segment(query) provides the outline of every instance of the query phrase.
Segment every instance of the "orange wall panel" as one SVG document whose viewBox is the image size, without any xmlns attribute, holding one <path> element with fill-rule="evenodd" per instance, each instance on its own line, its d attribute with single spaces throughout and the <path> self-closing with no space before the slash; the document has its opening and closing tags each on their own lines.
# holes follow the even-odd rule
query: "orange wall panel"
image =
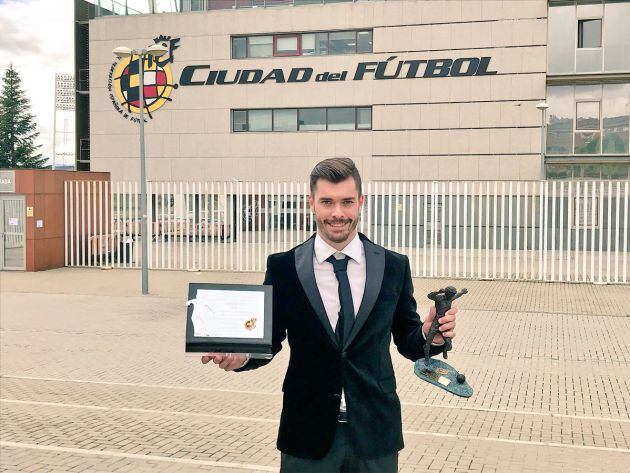
<svg viewBox="0 0 630 473">
<path fill-rule="evenodd" d="M 25 226 L 26 248 L 26 271 L 35 271 L 63 267 L 65 263 L 65 242 L 64 181 L 110 181 L 110 174 L 106 172 L 91 172 L 44 170 L 15 170 L 15 195 L 25 195 L 25 207 L 33 207 L 33 216 L 26 216 Z M 36 228 L 36 220 L 43 220 L 43 228 Z"/>
</svg>

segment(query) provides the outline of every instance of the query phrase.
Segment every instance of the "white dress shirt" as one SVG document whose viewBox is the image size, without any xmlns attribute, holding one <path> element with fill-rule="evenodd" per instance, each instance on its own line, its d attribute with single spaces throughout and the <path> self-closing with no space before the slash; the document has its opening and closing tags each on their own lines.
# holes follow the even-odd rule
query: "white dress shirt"
<svg viewBox="0 0 630 473">
<path fill-rule="evenodd" d="M 325 308 L 331 326 L 334 332 L 338 319 L 338 315 L 341 309 L 338 290 L 338 281 L 331 264 L 325 260 L 339 251 L 327 244 L 317 233 L 314 244 L 313 267 L 317 286 Z M 355 317 L 358 312 L 364 294 L 366 279 L 366 268 L 364 248 L 358 234 L 339 252 L 349 257 L 347 272 L 351 290 Z"/>
<path fill-rule="evenodd" d="M 325 308 L 331 326 L 334 332 L 338 319 L 338 315 L 341 309 L 338 290 L 338 281 L 331 263 L 327 262 L 326 259 L 339 251 L 327 244 L 317 233 L 314 244 L 313 266 L 317 286 Z M 339 252 L 348 257 L 347 273 L 352 294 L 354 312 L 356 316 L 362 301 L 365 289 L 366 277 L 366 267 L 364 247 L 358 234 Z M 346 411 L 345 394 L 342 389 L 341 405 L 339 410 Z"/>
</svg>

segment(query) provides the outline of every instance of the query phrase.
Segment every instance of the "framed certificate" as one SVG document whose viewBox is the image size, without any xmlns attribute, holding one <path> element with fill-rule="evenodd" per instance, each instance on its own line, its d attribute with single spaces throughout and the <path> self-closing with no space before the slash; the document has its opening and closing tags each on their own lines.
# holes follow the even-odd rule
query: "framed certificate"
<svg viewBox="0 0 630 473">
<path fill-rule="evenodd" d="M 207 283 L 190 283 L 187 302 L 186 343 L 187 354 L 216 352 L 221 353 L 250 353 L 252 358 L 272 358 L 272 285 L 215 284 Z"/>
</svg>

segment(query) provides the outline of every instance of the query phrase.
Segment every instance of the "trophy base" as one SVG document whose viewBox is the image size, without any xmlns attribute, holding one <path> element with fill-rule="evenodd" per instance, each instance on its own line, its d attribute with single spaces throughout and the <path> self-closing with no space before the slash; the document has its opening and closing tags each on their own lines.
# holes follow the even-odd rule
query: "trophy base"
<svg viewBox="0 0 630 473">
<path fill-rule="evenodd" d="M 472 396 L 473 392 L 472 388 L 465 380 L 461 383 L 457 381 L 458 371 L 447 363 L 438 359 L 430 359 L 428 367 L 424 362 L 424 357 L 416 361 L 414 365 L 414 373 L 421 379 L 460 397 L 468 398 Z"/>
</svg>

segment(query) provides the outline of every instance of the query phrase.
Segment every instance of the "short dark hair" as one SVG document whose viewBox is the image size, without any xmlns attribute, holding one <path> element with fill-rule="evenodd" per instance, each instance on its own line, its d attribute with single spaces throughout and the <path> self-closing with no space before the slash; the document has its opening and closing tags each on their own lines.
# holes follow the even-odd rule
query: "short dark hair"
<svg viewBox="0 0 630 473">
<path fill-rule="evenodd" d="M 311 194 L 313 194 L 318 180 L 323 179 L 334 183 L 338 183 L 343 181 L 350 177 L 354 179 L 359 196 L 362 196 L 362 183 L 360 174 L 351 158 L 328 158 L 315 165 L 310 175 L 310 188 Z"/>
</svg>

